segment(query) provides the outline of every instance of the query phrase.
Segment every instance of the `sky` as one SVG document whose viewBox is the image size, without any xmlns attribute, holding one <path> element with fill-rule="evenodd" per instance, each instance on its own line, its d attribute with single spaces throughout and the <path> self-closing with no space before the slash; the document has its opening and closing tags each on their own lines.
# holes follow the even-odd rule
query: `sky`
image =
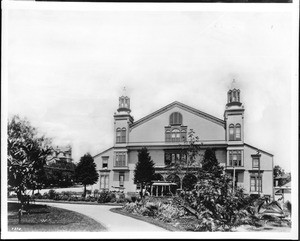
<svg viewBox="0 0 300 241">
<path fill-rule="evenodd" d="M 241 100 L 245 108 L 245 142 L 268 152 L 274 154 L 274 164 L 282 166 L 287 171 L 291 171 L 291 163 L 299 160 L 291 151 L 291 147 L 295 133 L 292 125 L 295 85 L 293 81 L 297 80 L 297 72 L 293 69 L 295 56 L 293 24 L 293 15 L 288 11 L 209 11 L 197 10 L 157 11 L 153 10 L 131 11 L 68 9 L 21 9 L 13 8 L 6 12 L 7 111 L 9 117 L 15 114 L 25 117 L 42 133 L 52 138 L 54 145 L 72 145 L 74 162 L 78 162 L 81 156 L 88 152 L 94 155 L 113 146 L 113 115 L 118 107 L 118 97 L 123 94 L 122 89 L 126 85 L 126 93 L 130 97 L 132 114 L 135 121 L 174 101 L 179 101 L 185 104 L 222 119 L 227 101 L 227 92 L 234 78 L 241 93 Z"/>
</svg>

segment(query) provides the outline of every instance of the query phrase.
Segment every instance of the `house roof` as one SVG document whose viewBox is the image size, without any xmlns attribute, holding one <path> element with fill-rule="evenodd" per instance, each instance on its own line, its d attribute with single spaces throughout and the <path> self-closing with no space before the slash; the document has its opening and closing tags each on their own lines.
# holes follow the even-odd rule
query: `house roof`
<svg viewBox="0 0 300 241">
<path fill-rule="evenodd" d="M 114 148 L 112 147 L 109 148 L 93 156 L 93 158 L 97 157 L 97 156 L 101 155 L 110 150 Z"/>
<path fill-rule="evenodd" d="M 258 150 L 263 153 L 269 155 L 273 157 L 274 155 L 265 151 L 262 150 L 258 148 L 253 146 L 246 143 L 244 143 L 244 145 L 252 148 Z"/>
<path fill-rule="evenodd" d="M 175 101 L 170 104 L 166 106 L 165 106 L 158 110 L 136 121 L 129 126 L 132 128 L 134 128 L 144 123 L 157 116 L 162 114 L 171 109 L 175 107 L 178 107 L 187 111 L 194 114 L 211 121 L 224 127 L 225 127 L 225 121 L 201 111 L 189 106 L 177 101 Z"/>
</svg>

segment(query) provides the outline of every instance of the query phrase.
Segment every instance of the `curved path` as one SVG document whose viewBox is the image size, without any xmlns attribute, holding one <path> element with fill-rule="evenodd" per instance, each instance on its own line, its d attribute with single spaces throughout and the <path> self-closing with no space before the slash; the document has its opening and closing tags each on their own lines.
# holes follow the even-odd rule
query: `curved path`
<svg viewBox="0 0 300 241">
<path fill-rule="evenodd" d="M 76 204 L 54 203 L 50 203 L 46 202 L 42 204 L 45 204 L 51 206 L 65 209 L 77 212 L 85 215 L 95 220 L 100 223 L 107 228 L 107 231 L 114 232 L 169 232 L 164 229 L 154 225 L 129 217 L 109 211 L 114 206 L 100 205 L 94 205 Z M 43 202 L 38 202 L 41 203 Z"/>
</svg>

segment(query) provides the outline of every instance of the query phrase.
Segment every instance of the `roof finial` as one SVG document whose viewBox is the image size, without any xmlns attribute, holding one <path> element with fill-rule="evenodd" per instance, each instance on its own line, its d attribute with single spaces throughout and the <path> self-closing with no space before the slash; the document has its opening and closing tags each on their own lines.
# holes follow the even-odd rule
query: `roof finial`
<svg viewBox="0 0 300 241">
<path fill-rule="evenodd" d="M 126 94 L 126 87 L 124 85 L 123 90 L 123 95 L 125 98 Z"/>
<path fill-rule="evenodd" d="M 231 89 L 234 89 L 236 86 L 236 81 L 233 77 L 233 80 L 231 84 Z"/>
</svg>

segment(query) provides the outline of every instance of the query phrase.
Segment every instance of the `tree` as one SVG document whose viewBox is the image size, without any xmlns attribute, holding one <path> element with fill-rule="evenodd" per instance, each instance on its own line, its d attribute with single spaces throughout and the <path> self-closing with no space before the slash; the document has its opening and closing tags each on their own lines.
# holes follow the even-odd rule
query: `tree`
<svg viewBox="0 0 300 241">
<path fill-rule="evenodd" d="M 234 226 L 238 224 L 239 218 L 246 214 L 243 209 L 246 202 L 242 188 L 237 188 L 233 193 L 231 187 L 231 178 L 224 172 L 222 167 L 220 167 L 213 150 L 207 149 L 205 152 L 202 162 L 202 166 L 198 173 L 200 178 L 191 195 L 185 194 L 185 200 L 190 207 L 195 211 L 196 215 L 199 220 L 199 224 L 195 230 L 204 231 L 229 230 Z"/>
<path fill-rule="evenodd" d="M 278 165 L 275 165 L 273 169 L 273 176 L 274 178 L 281 177 L 284 173 L 285 175 L 285 172 L 283 168 Z"/>
<path fill-rule="evenodd" d="M 44 173 L 43 168 L 46 162 L 47 157 L 51 153 L 50 144 L 50 140 L 43 136 L 39 136 L 36 128 L 32 127 L 29 121 L 25 119 L 22 119 L 18 116 L 13 116 L 8 122 L 8 138 L 7 142 L 8 146 L 8 158 L 7 162 L 8 176 L 8 185 L 9 189 L 15 191 L 23 207 L 25 201 L 24 199 L 25 191 L 29 188 L 35 189 L 36 188 L 40 188 L 44 179 Z"/>
<path fill-rule="evenodd" d="M 152 183 L 151 182 L 154 178 L 155 171 L 154 166 L 155 165 L 153 161 L 150 156 L 146 147 L 143 147 L 142 149 L 138 151 L 138 161 L 136 164 L 134 172 L 134 182 L 137 183 L 141 184 L 141 189 L 140 194 L 142 198 L 143 196 L 142 192 L 145 185 Z"/>
<path fill-rule="evenodd" d="M 169 176 L 171 176 L 175 177 L 175 174 L 179 176 L 185 174 L 184 182 L 182 188 L 186 191 L 187 191 L 193 188 L 194 183 L 197 182 L 192 174 L 195 174 L 200 166 L 200 160 L 199 160 L 201 149 L 202 143 L 199 143 L 199 138 L 195 133 L 193 129 L 190 129 L 188 133 L 187 138 L 183 145 L 181 149 L 180 158 L 175 158 L 175 160 L 172 160 L 168 165 L 168 170 Z"/>
<path fill-rule="evenodd" d="M 199 176 L 205 178 L 208 176 L 211 178 L 220 178 L 223 172 L 223 170 L 219 165 L 219 163 L 215 155 L 215 151 L 210 148 L 209 148 L 205 150 L 204 156 L 202 162 L 201 161 L 202 165 L 201 172 L 200 171 Z"/>
<path fill-rule="evenodd" d="M 99 177 L 99 173 L 98 175 L 96 168 L 96 165 L 92 156 L 88 153 L 86 154 L 80 158 L 80 161 L 77 166 L 75 170 L 75 176 L 78 182 L 80 182 L 83 186 L 84 184 L 84 190 L 83 197 L 87 196 L 86 195 L 86 185 L 90 185 L 94 184 L 98 181 Z"/>
</svg>

